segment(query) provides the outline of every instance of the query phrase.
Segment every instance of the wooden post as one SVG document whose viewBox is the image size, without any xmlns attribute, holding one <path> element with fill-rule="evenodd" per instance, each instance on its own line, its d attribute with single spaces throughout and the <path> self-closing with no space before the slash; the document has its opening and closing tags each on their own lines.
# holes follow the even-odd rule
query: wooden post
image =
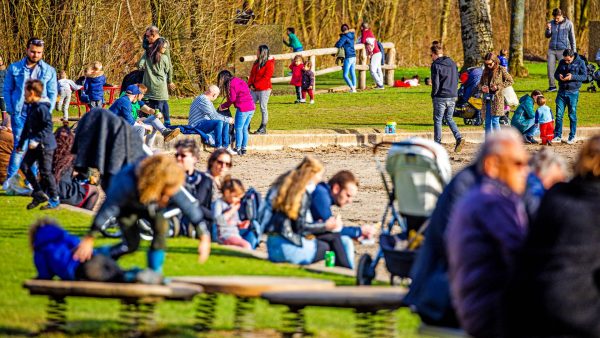
<svg viewBox="0 0 600 338">
<path fill-rule="evenodd" d="M 313 87 L 313 92 L 316 91 L 316 55 L 311 55 L 310 58 L 311 65 L 311 69 L 315 75 L 315 79 Z"/>
<path fill-rule="evenodd" d="M 360 68 L 359 73 L 358 88 L 362 90 L 366 89 L 366 70 Z M 359 59 L 360 65 L 366 66 L 368 68 L 367 60 L 367 56 L 366 49 L 362 48 L 359 55 L 360 55 Z"/>
<path fill-rule="evenodd" d="M 386 60 L 386 65 L 393 66 L 395 65 L 396 55 L 396 51 L 395 47 L 393 47 L 389 49 L 388 54 Z M 385 72 L 385 81 L 388 86 L 393 86 L 394 84 L 394 77 L 395 69 L 386 69 Z"/>
</svg>

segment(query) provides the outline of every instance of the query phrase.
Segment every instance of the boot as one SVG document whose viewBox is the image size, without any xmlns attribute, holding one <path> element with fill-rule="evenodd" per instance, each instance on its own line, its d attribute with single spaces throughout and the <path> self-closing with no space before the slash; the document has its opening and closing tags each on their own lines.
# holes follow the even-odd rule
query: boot
<svg viewBox="0 0 600 338">
<path fill-rule="evenodd" d="M 168 142 L 170 141 L 180 134 L 180 128 L 170 129 L 166 128 L 162 133 L 162 134 L 164 138 L 164 142 Z"/>
<path fill-rule="evenodd" d="M 32 209 L 45 202 L 49 200 L 48 196 L 43 192 L 42 191 L 38 191 L 33 193 L 32 194 L 33 199 L 31 203 L 27 205 L 27 210 Z"/>
<path fill-rule="evenodd" d="M 267 133 L 266 126 L 267 125 L 261 124 L 260 127 L 252 134 L 265 134 Z"/>
</svg>

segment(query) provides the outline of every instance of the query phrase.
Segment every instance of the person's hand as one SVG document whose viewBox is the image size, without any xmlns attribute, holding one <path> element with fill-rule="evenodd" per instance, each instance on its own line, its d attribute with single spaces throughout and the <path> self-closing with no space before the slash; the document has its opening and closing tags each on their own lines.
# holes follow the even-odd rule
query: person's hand
<svg viewBox="0 0 600 338">
<path fill-rule="evenodd" d="M 335 217 L 333 216 L 328 219 L 325 224 L 325 229 L 328 231 L 335 231 L 339 230 L 343 227 L 343 223 L 340 214 Z"/>
<path fill-rule="evenodd" d="M 491 85 L 490 88 L 492 91 L 497 91 L 498 89 L 499 88 L 495 85 Z"/>
<path fill-rule="evenodd" d="M 487 93 L 489 93 L 489 89 L 488 86 L 482 86 L 482 92 Z"/>
<path fill-rule="evenodd" d="M 572 79 L 572 75 L 573 74 L 569 73 L 567 75 L 563 77 L 563 80 L 566 81 L 570 81 Z"/>
<path fill-rule="evenodd" d="M 551 23 L 547 23 L 546 29 L 547 28 L 549 31 L 551 28 Z"/>
<path fill-rule="evenodd" d="M 361 233 L 363 237 L 367 239 L 371 239 L 373 237 L 374 233 L 374 228 L 373 226 L 369 224 L 366 224 L 361 226 Z"/>
<path fill-rule="evenodd" d="M 230 124 L 234 124 L 234 118 L 233 117 L 229 117 L 228 119 L 228 123 Z"/>
<path fill-rule="evenodd" d="M 37 148 L 39 144 L 39 142 L 38 141 L 30 140 L 29 143 L 28 148 L 32 150 Z"/>
<path fill-rule="evenodd" d="M 210 254 L 211 244 L 210 236 L 208 234 L 204 234 L 200 236 L 198 248 L 198 263 L 200 264 L 204 264 L 208 259 Z"/>
<path fill-rule="evenodd" d="M 169 83 L 168 85 L 169 89 L 173 91 L 174 90 L 176 89 L 176 85 L 173 83 Z"/>
<path fill-rule="evenodd" d="M 157 119 L 163 119 L 163 114 L 160 112 L 153 114 L 155 115 Z"/>
<path fill-rule="evenodd" d="M 93 252 L 94 238 L 90 236 L 85 236 L 81 241 L 75 252 L 74 251 L 73 259 L 78 260 L 76 261 L 84 262 L 90 259 L 91 259 Z"/>
<path fill-rule="evenodd" d="M 250 224 L 250 220 L 245 220 L 243 221 L 238 224 L 238 228 L 241 229 L 246 229 L 248 228 Z"/>
</svg>

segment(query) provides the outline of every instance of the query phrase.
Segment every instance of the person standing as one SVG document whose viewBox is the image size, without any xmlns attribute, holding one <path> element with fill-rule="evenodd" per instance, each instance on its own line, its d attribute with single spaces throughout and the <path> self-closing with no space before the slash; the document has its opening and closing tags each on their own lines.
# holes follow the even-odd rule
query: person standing
<svg viewBox="0 0 600 338">
<path fill-rule="evenodd" d="M 287 46 L 292 48 L 294 53 L 303 51 L 303 46 L 295 33 L 295 28 L 292 27 L 288 27 L 286 32 L 288 36 L 289 40 L 289 42 L 283 39 L 283 43 Z"/>
<path fill-rule="evenodd" d="M 552 12 L 553 20 L 547 23 L 545 33 L 545 37 L 550 39 L 547 57 L 548 62 L 547 67 L 547 73 L 549 81 L 549 86 L 548 91 L 552 92 L 557 90 L 554 75 L 557 60 L 562 58 L 564 50 L 569 49 L 576 53 L 576 47 L 575 34 L 573 24 L 570 20 L 564 17 L 560 8 L 555 8 Z"/>
<path fill-rule="evenodd" d="M 168 103 L 169 95 L 169 89 L 173 90 L 176 88 L 172 78 L 173 74 L 172 64 L 169 56 L 167 53 L 168 46 L 165 38 L 159 38 L 151 44 L 138 63 L 138 68 L 144 69 L 143 83 L 148 89 L 146 95 L 147 103 L 151 108 L 160 110 L 164 117 L 165 121 L 165 125 L 170 125 L 170 111 Z"/>
<path fill-rule="evenodd" d="M 461 152 L 464 141 L 453 118 L 455 104 L 458 94 L 457 86 L 458 82 L 458 73 L 456 64 L 450 57 L 444 56 L 442 46 L 438 44 L 431 47 L 431 57 L 433 62 L 431 68 L 432 90 L 431 94 L 433 103 L 434 112 L 433 116 L 434 124 L 434 141 L 441 144 L 442 130 L 442 120 L 445 119 L 453 134 L 456 141 L 454 152 Z"/>
<path fill-rule="evenodd" d="M 21 134 L 23 130 L 27 117 L 29 105 L 24 102 L 25 84 L 26 80 L 40 80 L 43 86 L 41 97 L 47 99 L 50 103 L 50 111 L 53 111 L 56 103 L 57 93 L 57 81 L 56 70 L 51 66 L 42 60 L 44 51 L 44 41 L 37 38 L 30 38 L 27 43 L 26 48 L 26 57 L 10 65 L 7 70 L 3 90 L 3 96 L 5 101 L 7 113 L 10 115 L 10 123 L 12 130 L 15 145 L 19 144 Z M 17 153 L 15 146 L 9 162 L 7 173 L 7 179 L 17 173 L 23 159 L 24 153 Z M 23 149 L 28 149 L 28 141 L 24 140 Z"/>
<path fill-rule="evenodd" d="M 500 130 L 500 119 L 504 114 L 504 103 L 505 105 L 503 90 L 507 87 L 512 86 L 514 82 L 512 77 L 505 68 L 499 65 L 499 61 L 494 53 L 490 52 L 484 56 L 484 62 L 485 68 L 477 88 L 481 90 L 484 104 L 481 114 L 485 114 L 485 134 L 487 135 L 493 132 Z"/>
<path fill-rule="evenodd" d="M 246 82 L 239 78 L 235 77 L 227 70 L 222 70 L 217 77 L 217 82 L 222 94 L 228 100 L 220 105 L 219 110 L 228 110 L 232 104 L 236 109 L 234 122 L 235 136 L 235 147 L 234 151 L 241 155 L 246 154 L 246 149 L 249 138 L 248 129 L 255 110 L 255 105 L 251 95 L 250 90 Z"/>
<path fill-rule="evenodd" d="M 106 84 L 106 77 L 104 73 L 102 64 L 98 61 L 94 61 L 88 68 L 85 75 L 84 90 L 89 98 L 89 107 L 92 108 L 103 108 L 104 98 L 104 88 L 103 88 Z"/>
<path fill-rule="evenodd" d="M 266 134 L 266 129 L 268 121 L 268 103 L 272 89 L 271 77 L 272 78 L 274 71 L 275 62 L 274 58 L 270 58 L 270 52 L 267 45 L 259 45 L 257 53 L 257 59 L 254 63 L 251 70 L 248 82 L 249 87 L 251 91 L 252 98 L 255 103 L 258 102 L 260 106 L 262 120 L 260 127 L 256 130 L 255 134 Z"/>
<path fill-rule="evenodd" d="M 566 107 L 568 110 L 568 115 L 570 123 L 570 130 L 567 142 L 569 144 L 575 143 L 577 118 L 577 107 L 579 96 L 579 89 L 586 78 L 587 70 L 585 63 L 581 57 L 571 49 L 565 49 L 563 53 L 563 58 L 560 62 L 554 74 L 554 78 L 559 82 L 559 88 L 556 100 L 556 122 L 554 132 L 554 138 L 553 142 L 560 143 L 562 140 L 563 119 Z"/>
<path fill-rule="evenodd" d="M 355 43 L 355 36 L 354 29 L 349 29 L 349 27 L 346 23 L 341 26 L 341 32 L 339 40 L 336 42 L 335 47 L 344 49 L 343 77 L 347 85 L 349 86 L 352 93 L 356 93 L 356 75 L 355 71 L 356 59 L 356 54 L 354 45 Z"/>
<path fill-rule="evenodd" d="M 368 23 L 364 22 L 361 25 L 361 43 L 365 45 L 365 47 L 367 54 L 370 58 L 370 66 L 369 66 L 371 75 L 377 85 L 376 89 L 384 89 L 384 79 L 382 69 L 382 63 L 383 51 L 379 49 L 378 42 L 373 33 L 370 29 Z"/>
</svg>

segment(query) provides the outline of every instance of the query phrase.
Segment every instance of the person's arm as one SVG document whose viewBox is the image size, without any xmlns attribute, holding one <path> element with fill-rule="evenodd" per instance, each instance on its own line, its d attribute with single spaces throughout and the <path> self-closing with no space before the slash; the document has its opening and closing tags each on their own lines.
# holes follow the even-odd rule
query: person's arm
<svg viewBox="0 0 600 338">
<path fill-rule="evenodd" d="M 546 26 L 545 33 L 545 37 L 547 38 L 551 38 L 552 34 L 552 29 L 551 31 L 552 23 L 550 22 L 548 22 Z"/>
<path fill-rule="evenodd" d="M 574 27 L 572 22 L 571 22 L 568 34 L 568 38 L 571 50 L 574 52 L 576 52 L 576 41 L 575 36 Z"/>
<path fill-rule="evenodd" d="M 584 62 L 581 59 L 580 62 L 579 61 L 575 70 L 571 75 L 571 81 L 573 81 L 582 82 L 587 80 L 587 69 Z"/>
<path fill-rule="evenodd" d="M 83 86 L 77 85 L 74 81 L 69 79 L 68 81 L 68 85 L 70 86 L 73 91 L 76 91 L 82 88 L 83 88 Z"/>
<path fill-rule="evenodd" d="M 528 119 L 534 118 L 536 116 L 536 112 L 534 110 L 534 106 L 533 99 L 531 99 L 531 104 L 529 104 L 529 100 L 528 100 L 522 104 L 523 109 L 525 117 Z"/>
<path fill-rule="evenodd" d="M 173 78 L 172 80 L 173 70 L 172 64 L 169 57 L 167 64 L 166 74 L 167 76 L 167 84 L 169 85 L 173 84 Z"/>
<path fill-rule="evenodd" d="M 340 48 L 344 46 L 345 42 L 349 39 L 345 36 L 347 35 L 342 34 L 339 39 L 336 43 L 335 46 L 336 48 Z"/>
<path fill-rule="evenodd" d="M 49 80 L 45 85 L 47 97 L 50 101 L 50 111 L 51 113 L 54 109 L 56 104 L 58 92 L 57 89 L 57 85 L 58 83 L 55 69 L 49 66 L 47 67 L 50 67 L 50 78 Z"/>
<path fill-rule="evenodd" d="M 290 38 L 290 42 L 289 42 L 284 39 L 282 40 L 285 46 L 286 45 L 287 47 L 291 47 L 291 40 Z M 288 37 L 289 39 L 289 36 Z"/>
<path fill-rule="evenodd" d="M 535 119 L 534 123 L 537 124 L 539 124 L 539 118 L 540 116 L 539 109 L 540 108 L 536 109 L 535 114 Z"/>
<path fill-rule="evenodd" d="M 146 67 L 146 55 L 144 52 L 144 54 L 140 59 L 138 62 L 137 67 L 138 65 L 138 69 L 144 70 Z"/>
<path fill-rule="evenodd" d="M 431 96 L 433 97 L 438 93 L 439 89 L 439 78 L 438 69 L 437 65 L 433 64 L 431 68 L 431 79 L 432 87 Z"/>
<path fill-rule="evenodd" d="M 208 115 L 211 120 L 223 121 L 223 122 L 227 123 L 231 123 L 232 118 L 223 115 L 218 113 L 215 108 L 213 104 L 207 99 L 205 100 L 199 100 L 199 107 L 196 108 L 199 109 L 199 114 L 201 115 L 205 114 Z"/>
<path fill-rule="evenodd" d="M 317 221 L 325 221 L 329 219 L 333 215 L 331 211 L 331 198 L 328 191 L 319 185 L 311 195 L 311 199 L 310 210 L 314 220 Z"/>
<path fill-rule="evenodd" d="M 498 88 L 499 89 L 496 90 L 501 91 L 506 88 L 513 85 L 514 81 L 512 77 L 504 67 L 502 67 L 501 70 L 501 75 L 503 80 L 501 84 Z"/>
</svg>

